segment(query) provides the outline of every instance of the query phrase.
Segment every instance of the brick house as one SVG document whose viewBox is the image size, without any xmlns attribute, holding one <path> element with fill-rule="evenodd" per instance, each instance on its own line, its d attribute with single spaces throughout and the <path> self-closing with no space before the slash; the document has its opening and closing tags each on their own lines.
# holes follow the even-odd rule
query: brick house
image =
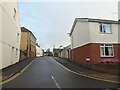
<svg viewBox="0 0 120 90">
<path fill-rule="evenodd" d="M 101 61 L 106 59 L 113 60 L 120 60 L 120 41 L 118 40 L 118 36 L 120 33 L 120 32 L 118 32 L 119 27 L 120 23 L 120 22 L 111 20 L 94 19 L 86 18 L 76 18 L 74 22 L 70 33 L 71 41 L 71 55 L 70 59 L 74 61 L 75 63 L 82 64 L 87 64 L 85 63 L 89 62 L 93 64 L 98 64 L 100 60 Z"/>
</svg>

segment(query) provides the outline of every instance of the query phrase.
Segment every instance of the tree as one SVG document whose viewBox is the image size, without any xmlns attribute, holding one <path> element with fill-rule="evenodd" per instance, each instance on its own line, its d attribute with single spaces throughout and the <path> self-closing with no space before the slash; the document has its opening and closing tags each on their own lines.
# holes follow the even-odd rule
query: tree
<svg viewBox="0 0 120 90">
<path fill-rule="evenodd" d="M 50 50 L 49 47 L 46 51 L 48 54 L 48 56 L 53 56 L 53 54 Z"/>
</svg>

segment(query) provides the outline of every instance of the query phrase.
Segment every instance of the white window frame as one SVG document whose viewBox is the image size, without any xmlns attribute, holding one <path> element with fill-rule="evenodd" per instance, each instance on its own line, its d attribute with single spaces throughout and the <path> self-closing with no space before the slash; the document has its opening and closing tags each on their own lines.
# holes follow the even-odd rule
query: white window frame
<svg viewBox="0 0 120 90">
<path fill-rule="evenodd" d="M 112 24 L 109 24 L 109 23 L 100 23 L 100 25 L 99 26 L 100 28 L 99 28 L 100 30 L 99 30 L 101 34 L 112 34 Z M 103 30 L 105 26 L 108 26 L 109 25 L 110 26 L 110 32 L 106 32 L 106 29 L 104 33 L 104 30 Z M 101 26 L 103 27 L 101 28 Z M 102 30 L 101 29 L 102 29 Z"/>
<path fill-rule="evenodd" d="M 101 57 L 114 57 L 114 49 L 113 44 L 103 44 L 103 47 L 101 43 L 100 48 L 100 53 Z M 112 51 L 113 55 L 108 55 L 110 56 L 106 55 L 105 54 L 105 47 L 111 47 L 113 52 Z M 104 48 L 104 55 L 101 54 L 102 50 L 101 52 L 101 48 Z M 110 45 L 111 46 L 106 46 L 106 45 Z"/>
</svg>

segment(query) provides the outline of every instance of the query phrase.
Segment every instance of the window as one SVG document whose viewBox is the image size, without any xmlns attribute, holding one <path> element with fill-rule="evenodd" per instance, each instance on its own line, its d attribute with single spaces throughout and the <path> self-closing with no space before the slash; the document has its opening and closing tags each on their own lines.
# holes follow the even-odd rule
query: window
<svg viewBox="0 0 120 90">
<path fill-rule="evenodd" d="M 101 53 L 101 57 L 113 57 L 114 56 L 114 52 L 113 45 L 111 44 L 101 44 L 100 49 Z"/>
<path fill-rule="evenodd" d="M 111 28 L 111 24 L 100 23 L 100 32 L 103 33 L 112 33 Z"/>
<path fill-rule="evenodd" d="M 13 15 L 14 20 L 16 20 L 16 16 L 17 12 L 15 8 L 14 9 L 14 17 Z"/>
<path fill-rule="evenodd" d="M 16 49 L 16 59 L 18 56 L 18 49 Z"/>
<path fill-rule="evenodd" d="M 17 34 L 17 41 L 19 44 L 19 38 L 20 34 L 18 32 Z"/>
</svg>

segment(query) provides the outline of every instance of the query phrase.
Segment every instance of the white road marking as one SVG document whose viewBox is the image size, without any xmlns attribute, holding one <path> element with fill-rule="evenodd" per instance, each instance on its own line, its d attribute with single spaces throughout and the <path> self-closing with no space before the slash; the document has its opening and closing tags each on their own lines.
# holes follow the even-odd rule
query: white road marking
<svg viewBox="0 0 120 90">
<path fill-rule="evenodd" d="M 51 74 L 51 77 L 59 90 L 61 90 L 60 86 L 59 85 L 53 76 Z"/>
</svg>

